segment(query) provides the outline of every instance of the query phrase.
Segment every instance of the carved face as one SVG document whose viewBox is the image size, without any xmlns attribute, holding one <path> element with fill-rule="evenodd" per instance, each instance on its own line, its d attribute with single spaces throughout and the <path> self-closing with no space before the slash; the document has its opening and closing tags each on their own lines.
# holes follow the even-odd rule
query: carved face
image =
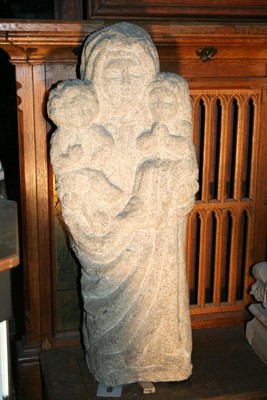
<svg viewBox="0 0 267 400">
<path fill-rule="evenodd" d="M 78 105 L 77 110 L 77 116 L 83 121 L 90 123 L 96 115 L 98 111 L 98 105 L 97 101 L 95 97 L 89 93 L 87 94 L 80 95 L 78 99 L 76 104 Z"/>
<path fill-rule="evenodd" d="M 103 66 L 102 77 L 101 76 L 104 89 L 106 92 L 110 101 L 116 106 L 120 106 L 133 103 L 137 98 L 142 90 L 143 85 L 144 81 L 144 70 L 138 61 L 131 58 L 124 58 L 114 59 L 109 61 Z"/>
<path fill-rule="evenodd" d="M 150 110 L 154 119 L 160 121 L 167 122 L 177 116 L 177 100 L 175 94 L 171 91 L 166 88 L 162 87 L 162 88 L 157 87 L 152 89 L 149 95 L 149 104 Z"/>
<path fill-rule="evenodd" d="M 82 126 L 85 124 L 90 124 L 98 111 L 98 104 L 97 100 L 95 96 L 88 88 L 84 87 L 83 90 L 81 88 L 81 93 L 77 94 L 75 87 L 65 88 L 61 96 L 56 96 L 52 97 L 49 106 L 49 116 L 57 126 Z"/>
</svg>

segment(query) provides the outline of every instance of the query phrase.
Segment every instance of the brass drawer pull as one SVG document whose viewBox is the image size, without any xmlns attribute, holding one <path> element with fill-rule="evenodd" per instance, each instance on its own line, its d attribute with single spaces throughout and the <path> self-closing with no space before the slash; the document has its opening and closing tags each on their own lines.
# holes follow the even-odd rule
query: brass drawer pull
<svg viewBox="0 0 267 400">
<path fill-rule="evenodd" d="M 204 62 L 205 62 L 209 61 L 211 57 L 215 56 L 217 52 L 217 48 L 213 46 L 206 46 L 195 50 L 197 56 Z"/>
</svg>

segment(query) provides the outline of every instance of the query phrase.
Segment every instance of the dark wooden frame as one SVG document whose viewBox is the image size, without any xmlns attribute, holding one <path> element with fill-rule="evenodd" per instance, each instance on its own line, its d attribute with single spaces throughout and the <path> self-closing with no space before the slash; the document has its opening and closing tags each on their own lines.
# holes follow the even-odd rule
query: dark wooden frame
<svg viewBox="0 0 267 400">
<path fill-rule="evenodd" d="M 217 18 L 223 19 L 250 20 L 255 19 L 265 21 L 267 14 L 267 4 L 266 0 L 226 0 L 215 2 L 212 0 L 171 0 L 167 1 L 139 0 L 138 2 L 133 0 L 87 0 L 87 19 L 102 19 L 139 20 L 161 20 L 198 19 L 207 20 Z"/>
</svg>

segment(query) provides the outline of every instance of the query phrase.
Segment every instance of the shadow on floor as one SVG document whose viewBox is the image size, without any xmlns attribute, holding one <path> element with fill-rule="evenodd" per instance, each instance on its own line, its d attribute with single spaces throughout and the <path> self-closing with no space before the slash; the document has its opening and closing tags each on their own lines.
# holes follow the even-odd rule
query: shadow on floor
<svg viewBox="0 0 267 400">
<path fill-rule="evenodd" d="M 243 399 L 247 400 L 260 399 L 267 399 L 267 367 L 255 353 L 246 340 L 244 328 L 240 326 L 222 328 L 213 328 L 193 331 L 193 343 L 194 347 L 192 357 L 194 367 L 192 376 L 188 380 L 183 382 L 155 383 L 156 390 L 155 394 L 143 394 L 141 388 L 137 383 L 123 386 L 121 399 L 136 400 L 140 399 L 163 400 L 193 400 L 207 399 L 234 400 Z M 24 381 L 24 395 L 21 389 L 21 400 L 86 400 L 105 399 L 96 396 L 97 383 L 89 373 L 84 361 L 82 348 L 57 349 L 41 352 L 41 368 L 43 380 L 43 396 L 35 393 L 34 397 L 26 394 L 27 385 Z M 32 371 L 32 381 L 27 384 L 33 385 L 33 381 L 40 381 L 40 372 L 36 376 L 36 372 Z"/>
</svg>

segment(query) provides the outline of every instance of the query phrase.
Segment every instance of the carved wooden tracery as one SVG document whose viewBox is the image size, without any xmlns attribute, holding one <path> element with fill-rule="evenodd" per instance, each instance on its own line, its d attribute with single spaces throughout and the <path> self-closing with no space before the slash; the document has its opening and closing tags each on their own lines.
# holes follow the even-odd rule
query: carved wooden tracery
<svg viewBox="0 0 267 400">
<path fill-rule="evenodd" d="M 192 314 L 217 312 L 221 310 L 241 310 L 249 299 L 248 290 L 250 283 L 250 269 L 253 262 L 252 253 L 255 218 L 258 146 L 259 146 L 259 127 L 261 94 L 261 90 L 240 90 L 217 90 L 191 91 L 193 111 L 195 141 L 200 169 L 200 187 L 195 207 L 189 219 L 188 240 L 187 244 L 188 256 L 188 275 L 191 293 Z"/>
</svg>

